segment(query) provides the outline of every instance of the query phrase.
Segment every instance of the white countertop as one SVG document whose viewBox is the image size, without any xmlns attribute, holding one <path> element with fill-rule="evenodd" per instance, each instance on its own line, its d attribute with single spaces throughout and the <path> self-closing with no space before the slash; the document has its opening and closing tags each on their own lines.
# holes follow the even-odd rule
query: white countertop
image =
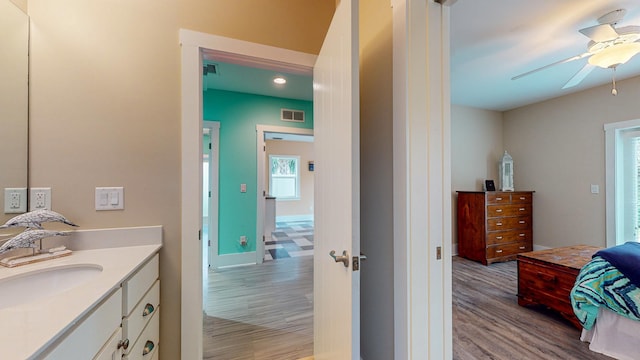
<svg viewBox="0 0 640 360">
<path fill-rule="evenodd" d="M 0 268 L 0 280 L 36 270 L 58 266 L 81 264 L 97 264 L 103 268 L 102 272 L 94 277 L 88 282 L 56 295 L 35 300 L 28 303 L 0 309 L 0 359 L 31 359 L 36 357 L 77 322 L 89 311 L 119 287 L 123 280 L 130 276 L 136 268 L 154 255 L 162 246 L 157 245 L 148 245 L 84 250 L 76 250 L 69 256 L 13 268 Z"/>
</svg>

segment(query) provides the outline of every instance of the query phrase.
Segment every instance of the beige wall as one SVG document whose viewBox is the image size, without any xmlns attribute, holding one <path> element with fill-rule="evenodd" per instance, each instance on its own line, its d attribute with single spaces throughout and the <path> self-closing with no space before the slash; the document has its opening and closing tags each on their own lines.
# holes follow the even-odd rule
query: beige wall
<svg viewBox="0 0 640 360">
<path fill-rule="evenodd" d="M 503 116 L 501 112 L 478 109 L 454 105 L 451 109 L 451 152 L 452 226 L 452 243 L 457 245 L 457 221 L 456 217 L 457 207 L 457 200 L 456 191 L 478 191 L 483 189 L 484 179 L 494 179 L 497 187 L 498 162 L 504 152 L 503 137 Z M 458 248 L 453 248 L 455 254 Z"/>
<path fill-rule="evenodd" d="M 191 0 L 139 1 L 29 0 L 28 9 L 31 21 L 30 185 L 52 187 L 53 210 L 61 212 L 84 228 L 98 228 L 161 224 L 164 228 L 164 247 L 161 252 L 162 305 L 161 330 L 161 358 L 180 359 L 180 282 L 181 276 L 180 199 L 180 52 L 178 30 L 184 28 L 317 54 L 333 13 L 335 0 L 312 1 L 286 0 L 256 1 Z M 94 211 L 94 189 L 98 186 L 125 186 L 125 211 Z"/>
<path fill-rule="evenodd" d="M 314 160 L 313 151 L 313 142 L 304 142 L 273 140 L 265 140 L 266 148 L 266 161 L 265 188 L 269 190 L 269 175 L 270 167 L 268 159 L 270 155 L 295 155 L 300 157 L 300 200 L 280 200 L 276 199 L 276 216 L 306 215 L 313 214 L 314 176 L 314 172 L 308 171 L 308 162 Z"/>
<path fill-rule="evenodd" d="M 361 116 L 360 129 L 360 185 L 361 249 L 369 259 L 362 264 L 361 281 L 361 354 L 363 359 L 393 359 L 394 354 L 393 277 L 393 192 L 392 105 L 392 11 L 388 0 L 360 0 L 360 93 L 361 99 L 360 112 Z"/>
<path fill-rule="evenodd" d="M 515 187 L 534 190 L 534 244 L 551 247 L 578 244 L 605 246 L 605 190 L 604 135 L 603 124 L 640 118 L 640 104 L 637 90 L 640 86 L 640 77 L 618 82 L 618 97 L 610 95 L 611 87 L 607 85 L 506 112 L 504 116 L 504 126 L 505 146 L 514 158 Z M 600 194 L 590 194 L 590 184 L 600 185 Z"/>
</svg>

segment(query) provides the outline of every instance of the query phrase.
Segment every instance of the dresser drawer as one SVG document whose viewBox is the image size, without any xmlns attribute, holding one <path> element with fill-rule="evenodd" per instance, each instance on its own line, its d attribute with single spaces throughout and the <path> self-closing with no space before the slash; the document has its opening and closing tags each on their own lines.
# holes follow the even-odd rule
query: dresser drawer
<svg viewBox="0 0 640 360">
<path fill-rule="evenodd" d="M 153 315 L 148 325 L 134 344 L 128 348 L 128 353 L 121 359 L 128 360 L 135 360 L 152 359 L 158 350 L 159 340 L 159 308 Z"/>
<path fill-rule="evenodd" d="M 531 215 L 526 217 L 515 217 L 499 218 L 487 219 L 487 230 L 490 231 L 508 230 L 513 229 L 521 229 L 525 230 L 527 229 L 531 229 Z"/>
<path fill-rule="evenodd" d="M 139 270 L 130 278 L 122 284 L 123 296 L 122 316 L 124 317 L 128 316 L 144 295 L 158 278 L 159 270 L 159 255 L 157 254 L 152 258 Z"/>
<path fill-rule="evenodd" d="M 516 230 L 496 231 L 487 233 L 486 242 L 487 246 L 499 244 L 503 244 L 521 241 L 525 241 L 532 242 L 532 231 L 529 229 L 525 230 Z"/>
<path fill-rule="evenodd" d="M 530 242 L 523 241 L 519 242 L 513 243 L 495 245 L 487 247 L 486 252 L 486 258 L 493 258 L 509 256 L 515 255 L 519 253 L 524 252 L 531 251 L 532 247 Z"/>
<path fill-rule="evenodd" d="M 131 314 L 123 319 L 122 326 L 124 339 L 129 339 L 130 342 L 135 342 L 138 338 L 140 334 L 159 307 L 160 301 L 160 284 L 158 279 L 152 287 L 133 310 Z"/>
<path fill-rule="evenodd" d="M 524 193 L 516 193 L 518 192 L 511 194 L 511 203 L 515 204 L 526 203 L 531 204 L 532 202 L 532 193 L 528 192 Z"/>
<path fill-rule="evenodd" d="M 487 217 L 497 217 L 520 216 L 530 216 L 532 212 L 531 211 L 531 204 L 512 204 L 510 205 L 487 205 Z"/>
<path fill-rule="evenodd" d="M 511 201 L 511 194 L 499 193 L 487 193 L 486 198 L 487 204 L 509 204 Z"/>
</svg>

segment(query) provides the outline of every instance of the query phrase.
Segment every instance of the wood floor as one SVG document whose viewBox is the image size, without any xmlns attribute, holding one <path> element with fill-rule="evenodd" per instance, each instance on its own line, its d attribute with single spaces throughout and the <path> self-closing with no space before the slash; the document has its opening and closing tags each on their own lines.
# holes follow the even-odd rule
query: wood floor
<svg viewBox="0 0 640 360">
<path fill-rule="evenodd" d="M 313 355 L 313 256 L 305 256 L 279 259 L 255 265 L 223 269 L 209 274 L 207 296 L 204 318 L 204 341 L 203 358 L 221 360 L 246 360 L 299 359 Z"/>
<path fill-rule="evenodd" d="M 313 283 L 312 257 L 295 257 L 266 262 L 262 265 L 256 265 L 224 269 L 209 275 L 204 321 L 204 359 L 229 360 L 298 359 L 311 356 L 313 351 Z M 588 344 L 579 341 L 579 331 L 565 320 L 552 312 L 541 308 L 525 308 L 517 305 L 517 279 L 516 262 L 498 263 L 486 267 L 478 263 L 453 257 L 453 359 L 611 359 L 588 350 Z"/>
</svg>

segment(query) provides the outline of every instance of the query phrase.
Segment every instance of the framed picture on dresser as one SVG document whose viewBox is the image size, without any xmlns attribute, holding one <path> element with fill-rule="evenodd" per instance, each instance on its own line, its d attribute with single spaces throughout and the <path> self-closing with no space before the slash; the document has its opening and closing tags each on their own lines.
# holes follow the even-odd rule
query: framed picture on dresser
<svg viewBox="0 0 640 360">
<path fill-rule="evenodd" d="M 494 191 L 496 190 L 494 180 L 485 180 L 485 185 L 486 191 Z"/>
</svg>

